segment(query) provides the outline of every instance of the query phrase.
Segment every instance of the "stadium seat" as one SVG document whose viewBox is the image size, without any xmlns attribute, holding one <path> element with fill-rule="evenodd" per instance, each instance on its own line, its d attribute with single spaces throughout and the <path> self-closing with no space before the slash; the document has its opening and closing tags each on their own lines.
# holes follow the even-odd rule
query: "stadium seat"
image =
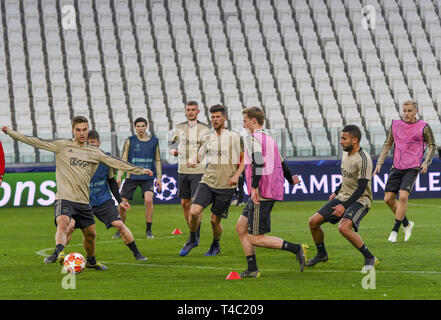
<svg viewBox="0 0 441 320">
<path fill-rule="evenodd" d="M 8 47 L 1 41 L 0 52 L 8 52 L 8 64 L 4 54 L 0 57 L 0 121 L 11 124 L 14 119 L 41 134 L 50 134 L 53 128 L 57 135 L 69 135 L 70 113 L 92 116 L 96 126 L 103 130 L 132 131 L 129 117 L 137 115 L 150 116 L 154 131 L 162 130 L 183 120 L 182 106 L 185 100 L 194 99 L 201 103 L 201 118 L 206 119 L 206 106 L 222 103 L 235 112 L 230 124 L 241 127 L 241 107 L 255 105 L 266 108 L 269 128 L 282 127 L 287 131 L 286 149 L 298 156 L 329 156 L 339 148 L 333 134 L 346 123 L 359 124 L 367 133 L 362 145 L 376 155 L 383 142 L 386 127 L 397 117 L 403 101 L 413 99 L 419 104 L 421 117 L 435 126 L 440 121 L 441 109 L 440 77 L 441 39 L 441 4 L 437 1 L 416 0 L 374 1 L 368 2 L 377 8 L 375 29 L 368 33 L 361 24 L 363 1 L 288 0 L 262 1 L 241 0 L 209 1 L 106 1 L 77 1 L 80 30 L 60 30 L 57 0 L 42 0 L 39 14 L 39 2 L 7 0 L 0 23 L 0 33 L 8 35 Z M 28 148 L 17 150 L 20 159 L 28 162 L 36 158 Z M 60 0 L 60 7 L 72 3 L 68 0 Z M 40 160 L 49 159 L 46 154 L 40 152 Z M 31 104 L 35 114 L 31 119 Z"/>
</svg>

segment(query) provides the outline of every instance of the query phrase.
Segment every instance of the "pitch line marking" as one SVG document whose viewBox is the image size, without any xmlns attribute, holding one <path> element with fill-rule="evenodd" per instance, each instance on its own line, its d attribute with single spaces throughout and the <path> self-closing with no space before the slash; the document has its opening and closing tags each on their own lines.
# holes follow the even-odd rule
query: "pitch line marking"
<svg viewBox="0 0 441 320">
<path fill-rule="evenodd" d="M 241 269 L 244 267 L 220 267 L 208 266 L 186 265 L 175 265 L 159 264 L 139 263 L 109 262 L 103 261 L 103 263 L 116 265 L 137 266 L 143 267 L 164 268 L 196 269 L 217 270 L 226 270 L 228 271 Z M 415 270 L 377 270 L 376 268 L 376 273 L 391 274 L 441 274 L 441 271 L 421 271 Z M 359 273 L 362 271 L 350 270 L 328 270 L 308 269 L 307 272 L 318 273 Z M 295 272 L 299 270 L 295 269 L 261 269 L 262 271 L 269 272 Z M 55 248 L 48 248 L 34 252 L 38 255 L 46 257 L 49 255 L 45 252 Z M 108 243 L 112 243 L 116 241 L 104 241 L 98 244 Z M 82 244 L 70 245 L 73 246 L 82 246 Z"/>
<path fill-rule="evenodd" d="M 199 266 L 175 265 L 147 264 L 148 263 L 131 263 L 109 262 L 104 261 L 102 262 L 107 264 L 122 265 L 127 265 L 147 267 L 153 267 L 176 268 L 200 269 L 217 270 L 236 270 L 244 267 L 228 268 L 230 267 L 221 267 Z M 441 271 L 428 271 L 406 270 L 379 270 L 375 269 L 376 273 L 398 273 L 421 274 L 441 274 Z M 351 270 L 316 270 L 309 269 L 305 272 L 324 273 L 361 273 L 361 271 Z M 295 272 L 299 270 L 295 269 L 261 269 L 262 271 L 271 272 Z"/>
</svg>

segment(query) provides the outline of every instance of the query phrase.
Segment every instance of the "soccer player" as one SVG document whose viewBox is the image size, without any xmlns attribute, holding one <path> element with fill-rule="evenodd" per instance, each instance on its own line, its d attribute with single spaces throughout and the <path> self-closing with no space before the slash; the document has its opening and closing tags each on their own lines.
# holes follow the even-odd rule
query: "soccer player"
<svg viewBox="0 0 441 320">
<path fill-rule="evenodd" d="M 153 174 L 150 170 L 135 166 L 107 155 L 97 148 L 86 143 L 89 130 L 88 121 L 84 116 L 76 116 L 72 121 L 73 140 L 64 139 L 49 141 L 33 137 L 29 137 L 10 129 L 6 126 L 2 127 L 2 131 L 15 139 L 37 148 L 47 150 L 55 153 L 56 165 L 56 178 L 57 188 L 55 208 L 55 223 L 57 230 L 55 237 L 55 250 L 52 255 L 44 259 L 45 263 L 52 263 L 58 260 L 59 262 L 64 259 L 64 249 L 70 224 L 74 219 L 76 228 L 80 228 L 83 233 L 83 243 L 87 258 L 86 267 L 101 270 L 107 270 L 106 266 L 96 261 L 95 254 L 95 243 L 96 233 L 93 212 L 89 202 L 89 187 L 90 181 L 98 167 L 99 163 L 103 163 L 113 168 L 137 174 Z"/>
<path fill-rule="evenodd" d="M 391 242 L 396 242 L 399 229 L 402 223 L 405 237 L 403 241 L 407 242 L 411 235 L 414 226 L 414 222 L 407 220 L 406 213 L 409 196 L 419 172 L 425 174 L 432 161 L 436 151 L 436 146 L 434 137 L 431 129 L 428 123 L 415 119 L 418 113 L 417 104 L 413 101 L 409 100 L 404 102 L 402 106 L 403 120 L 393 120 L 376 166 L 373 176 L 379 173 L 386 157 L 393 145 L 395 145 L 393 156 L 393 164 L 385 188 L 384 200 L 395 216 L 395 223 L 388 239 Z M 425 161 L 421 163 L 427 146 L 429 147 Z M 398 202 L 396 199 L 398 193 Z"/>
<path fill-rule="evenodd" d="M 3 147 L 1 141 L 0 143 L 0 187 L 1 185 L 4 177 L 5 169 L 5 159 Z"/>
<path fill-rule="evenodd" d="M 201 179 L 205 171 L 205 167 L 204 163 L 200 163 L 193 167 L 188 167 L 187 164 L 191 158 L 194 158 L 201 144 L 203 136 L 210 132 L 209 126 L 197 120 L 199 112 L 197 101 L 188 101 L 185 106 L 185 114 L 188 120 L 177 125 L 170 140 L 170 153 L 174 156 L 178 156 L 178 195 L 181 199 L 181 203 L 183 210 L 185 220 L 189 226 L 190 220 L 190 215 L 191 199 L 194 195 Z M 198 242 L 200 238 L 200 232 L 201 222 L 199 221 L 197 233 Z"/>
<path fill-rule="evenodd" d="M 323 223 L 329 222 L 333 224 L 339 223 L 339 232 L 354 246 L 358 249 L 365 259 L 363 270 L 371 270 L 378 264 L 378 260 L 367 248 L 358 233 L 359 225 L 364 216 L 368 213 L 372 202 L 371 179 L 371 174 L 373 167 L 372 161 L 368 153 L 360 147 L 361 133 L 360 129 L 354 125 L 347 125 L 342 130 L 340 140 L 343 150 L 341 164 L 342 182 L 330 197 L 328 202 L 309 219 L 309 225 L 311 234 L 317 248 L 317 254 L 307 262 L 307 267 L 311 267 L 320 262 L 325 262 L 329 259 L 324 242 L 324 233 L 321 227 Z"/>
<path fill-rule="evenodd" d="M 211 221 L 213 233 L 213 240 L 209 250 L 204 254 L 207 256 L 213 256 L 219 254 L 220 250 L 220 240 L 222 232 L 221 218 L 227 218 L 232 198 L 238 183 L 239 176 L 244 171 L 243 144 L 242 137 L 236 132 L 228 130 L 225 124 L 227 120 L 226 108 L 221 105 L 215 105 L 210 108 L 210 119 L 214 130 L 209 134 L 205 136 L 196 158 L 189 160 L 188 166 L 196 167 L 198 163 L 205 159 L 207 163 L 206 170 L 200 181 L 199 185 L 193 198 L 190 210 L 190 238 L 184 245 L 178 254 L 185 257 L 194 247 L 198 246 L 197 235 L 198 226 L 202 212 L 205 208 L 211 204 Z"/>
<path fill-rule="evenodd" d="M 119 205 L 126 210 L 130 210 L 130 206 L 128 202 L 123 201 L 120 195 L 118 185 L 115 179 L 113 169 L 102 163 L 100 163 L 98 168 L 90 182 L 90 203 L 95 216 L 102 222 L 105 224 L 107 229 L 113 226 L 120 234 L 123 241 L 132 252 L 136 260 L 141 261 L 146 261 L 147 259 L 138 249 L 133 236 L 129 228 L 122 222 L 121 218 L 109 191 L 113 194 Z M 99 134 L 96 130 L 90 130 L 88 136 L 88 144 L 100 147 L 101 144 Z"/>
<path fill-rule="evenodd" d="M 143 174 L 137 175 L 128 173 L 122 188 L 121 195 L 122 199 L 127 202 L 133 198 L 133 195 L 138 186 L 140 187 L 145 206 L 146 228 L 146 237 L 150 239 L 154 238 L 152 231 L 153 213 L 154 209 L 153 207 L 154 187 L 153 182 L 156 175 L 156 186 L 161 192 L 162 184 L 162 167 L 159 147 L 159 143 L 157 138 L 146 133 L 147 127 L 147 120 L 143 118 L 137 118 L 134 123 L 136 134 L 126 139 L 123 149 L 122 160 L 127 161 L 135 165 L 144 167 L 149 169 L 153 172 L 153 176 Z M 126 219 L 126 210 L 120 206 L 119 210 L 123 223 Z M 120 187 L 121 179 L 124 172 L 119 170 L 117 177 L 117 182 Z M 120 237 L 120 234 L 117 232 L 114 237 Z"/>
<path fill-rule="evenodd" d="M 255 247 L 290 251 L 298 258 L 301 272 L 305 268 L 307 245 L 290 243 L 280 238 L 266 235 L 271 230 L 271 212 L 275 202 L 283 200 L 284 190 L 284 176 L 292 185 L 301 182 L 296 174 L 292 176 L 288 167 L 282 159 L 276 142 L 263 130 L 264 118 L 264 111 L 257 107 L 250 107 L 243 110 L 243 119 L 244 127 L 250 134 L 245 139 L 246 158 L 245 176 L 247 184 L 247 189 L 251 191 L 248 202 L 237 222 L 236 228 L 249 267 L 239 275 L 243 277 L 259 277 L 260 273 L 256 260 Z"/>
</svg>

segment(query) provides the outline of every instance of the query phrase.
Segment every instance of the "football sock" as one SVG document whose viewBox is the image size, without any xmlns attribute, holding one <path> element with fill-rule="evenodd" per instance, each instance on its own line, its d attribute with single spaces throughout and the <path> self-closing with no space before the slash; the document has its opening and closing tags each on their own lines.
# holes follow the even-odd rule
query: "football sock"
<svg viewBox="0 0 441 320">
<path fill-rule="evenodd" d="M 200 237 L 200 234 L 201 224 L 200 222 L 197 230 L 197 236 Z"/>
<path fill-rule="evenodd" d="M 372 258 L 374 257 L 363 243 L 363 246 L 362 247 L 358 249 L 363 255 L 365 258 L 366 259 Z"/>
<path fill-rule="evenodd" d="M 64 250 L 64 245 L 60 244 L 57 244 L 55 249 L 53 253 L 53 255 L 58 256 L 58 254 Z"/>
<path fill-rule="evenodd" d="M 281 249 L 282 250 L 289 251 L 295 254 L 297 254 L 299 251 L 301 247 L 301 245 L 297 244 L 295 244 L 285 241 L 284 240 Z"/>
<path fill-rule="evenodd" d="M 133 253 L 135 256 L 138 252 L 139 254 L 139 251 L 135 242 L 134 240 L 133 242 L 132 242 L 126 245 L 129 247 L 129 248 Z"/>
<path fill-rule="evenodd" d="M 395 218 L 395 223 L 393 228 L 392 231 L 398 232 L 399 229 L 401 225 L 402 221 L 400 221 L 396 219 Z"/>
<path fill-rule="evenodd" d="M 409 224 L 409 222 L 406 216 L 405 216 L 402 222 L 403 227 L 407 227 Z"/>
<path fill-rule="evenodd" d="M 325 248 L 325 244 L 323 243 L 316 243 L 317 251 L 318 255 L 322 257 L 325 256 L 327 256 L 327 253 Z"/>
<path fill-rule="evenodd" d="M 248 271 L 254 271 L 258 270 L 257 267 L 256 256 L 254 255 L 249 255 L 251 256 L 246 256 L 246 258 L 248 266 Z"/>
<path fill-rule="evenodd" d="M 211 246 L 215 247 L 219 247 L 220 246 L 219 241 L 221 240 L 214 240 L 214 238 Z"/>
<path fill-rule="evenodd" d="M 197 241 L 196 238 L 196 232 L 190 232 L 190 240 L 191 242 L 195 242 Z"/>
<path fill-rule="evenodd" d="M 95 256 L 91 256 L 93 257 L 87 257 L 87 263 L 91 265 L 95 265 L 96 264 L 96 260 Z"/>
<path fill-rule="evenodd" d="M 152 223 L 153 222 L 146 222 L 146 231 L 151 231 Z"/>
</svg>

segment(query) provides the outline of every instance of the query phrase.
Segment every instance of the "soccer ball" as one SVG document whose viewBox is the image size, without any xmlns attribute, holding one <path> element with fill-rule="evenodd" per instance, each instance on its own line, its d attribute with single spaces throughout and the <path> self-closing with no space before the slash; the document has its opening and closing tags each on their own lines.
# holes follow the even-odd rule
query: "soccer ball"
<svg viewBox="0 0 441 320">
<path fill-rule="evenodd" d="M 68 254 L 65 258 L 63 263 L 64 269 L 67 273 L 71 273 L 78 274 L 82 272 L 85 269 L 86 261 L 82 254 L 75 252 L 73 252 Z"/>
</svg>

